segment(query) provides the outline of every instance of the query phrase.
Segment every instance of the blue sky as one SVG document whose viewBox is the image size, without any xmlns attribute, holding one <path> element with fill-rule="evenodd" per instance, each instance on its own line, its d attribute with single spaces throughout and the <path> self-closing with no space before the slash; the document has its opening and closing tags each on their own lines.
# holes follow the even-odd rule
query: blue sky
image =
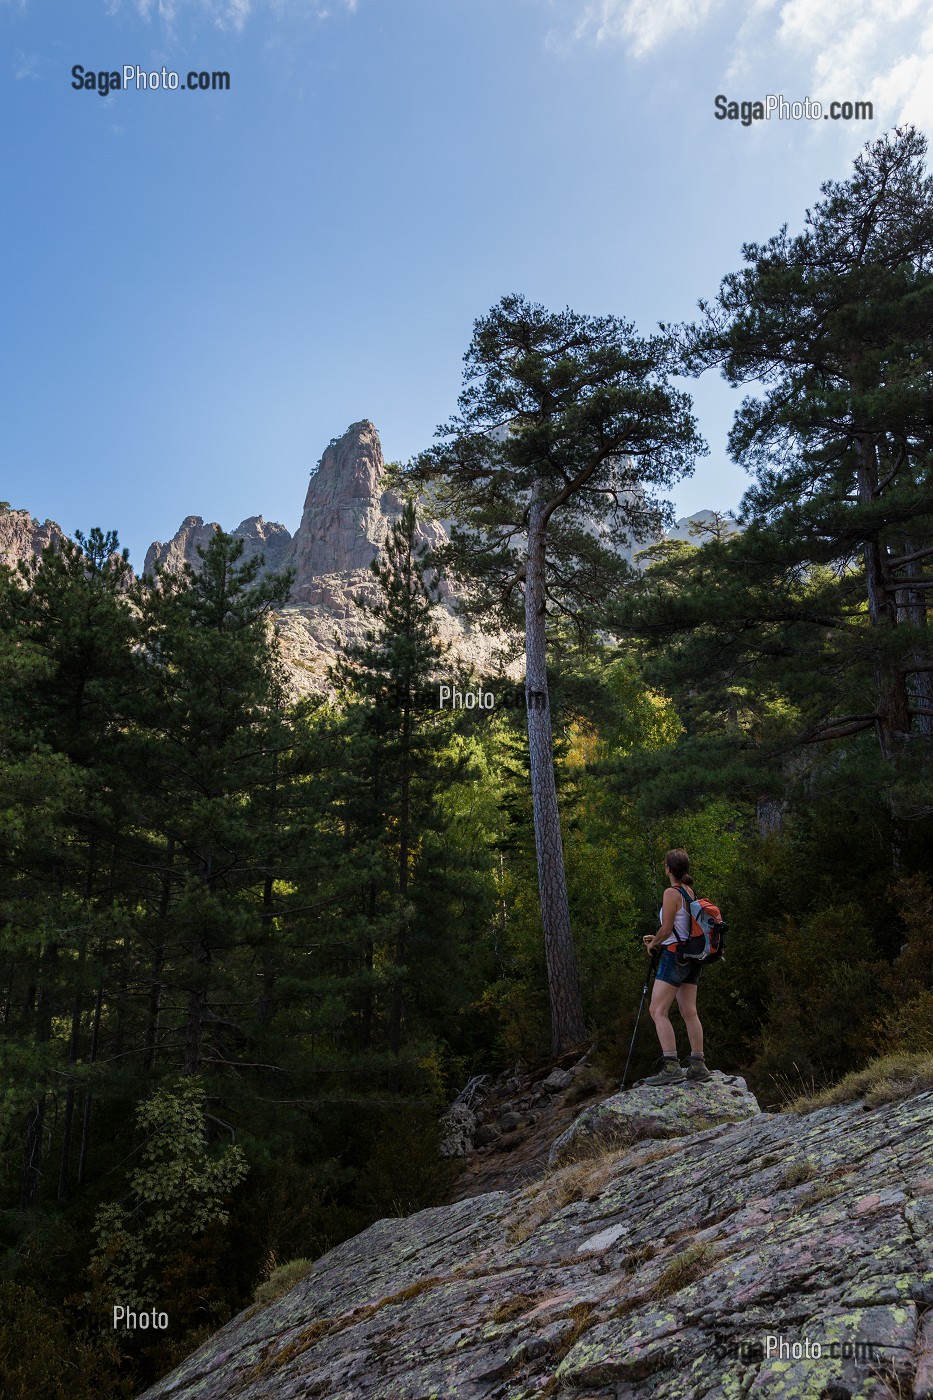
<svg viewBox="0 0 933 1400">
<path fill-rule="evenodd" d="M 138 566 L 150 540 L 168 538 L 189 512 L 232 526 L 251 513 L 297 527 L 309 473 L 329 439 L 363 416 L 378 424 L 387 457 L 403 459 L 422 448 L 454 406 L 472 321 L 508 290 L 557 307 L 626 316 L 647 333 L 661 320 L 686 319 L 740 261 L 741 244 L 799 224 L 822 179 L 844 177 L 861 144 L 902 119 L 933 131 L 933 19 L 920 0 L 755 0 L 233 0 L 0 0 L 0 122 L 4 201 L 2 497 L 66 528 L 116 527 Z M 726 457 L 725 438 L 737 396 L 710 375 L 690 386 L 711 453 L 673 494 L 679 512 L 736 505 L 746 478 Z M 874 121 L 739 123 L 714 119 L 714 96 L 873 100 Z M 230 92 L 74 91 L 72 65 L 90 69 L 229 70 Z"/>
</svg>

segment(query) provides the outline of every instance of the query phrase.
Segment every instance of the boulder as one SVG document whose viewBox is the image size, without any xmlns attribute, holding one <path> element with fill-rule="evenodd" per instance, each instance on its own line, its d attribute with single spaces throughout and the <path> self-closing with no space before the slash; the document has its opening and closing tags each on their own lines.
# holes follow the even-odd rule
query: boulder
<svg viewBox="0 0 933 1400">
<path fill-rule="evenodd" d="M 473 1150 L 473 1139 L 477 1125 L 476 1115 L 466 1103 L 456 1101 L 448 1110 L 441 1120 L 443 1134 L 440 1147 L 441 1156 L 464 1156 Z"/>
<path fill-rule="evenodd" d="M 759 1104 L 742 1078 L 713 1070 L 711 1079 L 702 1083 L 689 1082 L 665 1086 L 636 1085 L 586 1109 L 554 1143 L 549 1158 L 549 1166 L 553 1167 L 572 1159 L 591 1154 L 605 1146 L 626 1145 L 641 1139 L 679 1137 L 724 1123 L 742 1121 L 760 1114 Z"/>
<path fill-rule="evenodd" d="M 555 1069 L 542 1082 L 542 1086 L 547 1093 L 554 1094 L 560 1093 L 569 1088 L 573 1081 L 573 1075 L 569 1070 Z"/>
</svg>

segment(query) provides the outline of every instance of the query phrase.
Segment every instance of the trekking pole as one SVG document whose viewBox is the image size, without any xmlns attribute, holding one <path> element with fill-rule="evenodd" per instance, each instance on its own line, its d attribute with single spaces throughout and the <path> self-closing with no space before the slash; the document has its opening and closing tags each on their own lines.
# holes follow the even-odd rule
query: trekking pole
<svg viewBox="0 0 933 1400">
<path fill-rule="evenodd" d="M 635 1025 L 624 1072 L 619 1089 L 624 1089 L 630 1065 L 642 1012 L 649 985 L 656 968 L 659 954 L 656 948 L 652 954 L 643 989 Z"/>
</svg>

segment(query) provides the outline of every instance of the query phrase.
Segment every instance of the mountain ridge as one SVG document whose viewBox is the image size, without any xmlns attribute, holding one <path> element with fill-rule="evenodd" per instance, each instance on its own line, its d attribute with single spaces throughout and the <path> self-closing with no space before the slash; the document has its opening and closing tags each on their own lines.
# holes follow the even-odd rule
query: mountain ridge
<svg viewBox="0 0 933 1400">
<path fill-rule="evenodd" d="M 308 481 L 300 522 L 293 536 L 281 522 L 267 521 L 262 514 L 247 517 L 228 533 L 244 542 L 243 560 L 264 555 L 263 573 L 293 568 L 295 576 L 289 601 L 275 616 L 283 657 L 296 692 L 326 690 L 328 670 L 343 645 L 362 639 L 368 624 L 359 602 L 373 602 L 377 591 L 370 567 L 403 507 L 402 498 L 389 488 L 379 434 L 373 422 L 364 417 L 329 442 Z M 502 660 L 500 640 L 476 630 L 456 612 L 457 596 L 443 580 L 436 619 L 442 642 L 449 647 L 451 666 L 486 673 L 504 670 L 511 680 L 520 680 L 521 664 Z M 203 549 L 221 525 L 194 514 L 185 517 L 171 539 L 151 543 L 142 570 L 150 575 L 157 565 L 175 571 L 187 564 L 196 569 Z M 52 521 L 40 526 L 25 510 L 0 513 L 0 562 L 38 554 L 63 533 Z M 418 539 L 433 549 L 449 538 L 444 523 L 425 513 L 418 523 Z M 709 511 L 678 521 L 671 535 L 688 539 L 713 516 Z M 628 556 L 639 546 L 631 544 Z"/>
</svg>

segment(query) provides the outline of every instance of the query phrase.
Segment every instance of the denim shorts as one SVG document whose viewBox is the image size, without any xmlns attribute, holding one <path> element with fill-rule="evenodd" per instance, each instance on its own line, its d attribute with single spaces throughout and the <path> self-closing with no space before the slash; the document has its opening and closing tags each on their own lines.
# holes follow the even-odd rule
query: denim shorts
<svg viewBox="0 0 933 1400">
<path fill-rule="evenodd" d="M 676 987 L 683 985 L 697 985 L 702 969 L 702 964 L 690 961 L 686 969 L 682 970 L 678 969 L 676 954 L 663 948 L 656 975 L 656 980 L 664 982 Z"/>
</svg>

